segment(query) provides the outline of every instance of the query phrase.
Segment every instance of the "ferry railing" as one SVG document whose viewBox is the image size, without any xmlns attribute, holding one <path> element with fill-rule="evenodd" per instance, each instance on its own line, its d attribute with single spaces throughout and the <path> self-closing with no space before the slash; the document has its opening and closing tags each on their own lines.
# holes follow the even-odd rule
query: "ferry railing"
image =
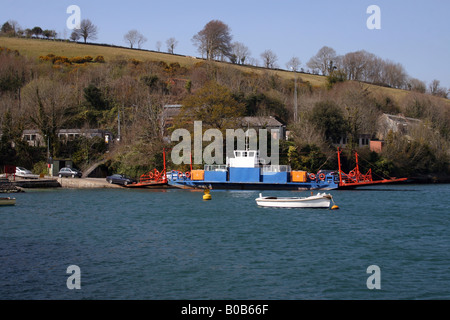
<svg viewBox="0 0 450 320">
<path fill-rule="evenodd" d="M 204 168 L 205 171 L 227 171 L 227 166 L 225 165 L 205 165 Z"/>
<path fill-rule="evenodd" d="M 263 165 L 262 168 L 262 172 L 291 172 L 291 168 L 290 165 Z"/>
</svg>

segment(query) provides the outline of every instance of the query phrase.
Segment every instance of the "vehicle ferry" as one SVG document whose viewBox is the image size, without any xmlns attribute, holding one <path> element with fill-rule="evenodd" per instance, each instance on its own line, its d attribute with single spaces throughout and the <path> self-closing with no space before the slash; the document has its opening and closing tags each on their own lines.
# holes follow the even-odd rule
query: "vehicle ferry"
<svg viewBox="0 0 450 320">
<path fill-rule="evenodd" d="M 192 170 L 189 172 L 171 171 L 167 173 L 167 177 L 169 185 L 180 188 L 224 189 L 255 190 L 330 190 L 339 188 L 339 179 L 337 175 L 332 172 L 315 174 L 309 173 L 305 171 L 292 171 L 290 165 L 266 165 L 262 163 L 259 157 L 259 152 L 255 150 L 235 150 L 233 158 L 227 158 L 227 165 L 205 165 L 203 170 Z"/>
</svg>

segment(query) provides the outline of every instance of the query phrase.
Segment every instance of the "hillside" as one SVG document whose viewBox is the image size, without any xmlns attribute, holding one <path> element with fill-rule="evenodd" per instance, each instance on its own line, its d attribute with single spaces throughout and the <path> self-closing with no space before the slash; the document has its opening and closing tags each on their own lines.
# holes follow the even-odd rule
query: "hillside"
<svg viewBox="0 0 450 320">
<path fill-rule="evenodd" d="M 106 61 L 121 57 L 122 58 L 135 59 L 143 61 L 149 60 L 156 61 L 163 61 L 168 64 L 173 63 L 178 63 L 183 66 L 189 67 L 204 59 L 176 54 L 170 54 L 162 52 L 134 49 L 123 47 L 94 44 L 89 44 L 77 43 L 66 41 L 55 41 L 40 39 L 34 39 L 14 38 L 0 37 L 0 46 L 6 47 L 13 50 L 17 50 L 22 54 L 32 58 L 37 57 L 51 53 L 57 55 L 65 56 L 69 57 L 90 55 L 94 57 L 100 55 L 104 56 Z M 244 65 L 235 65 L 227 63 L 215 62 L 218 64 L 225 64 L 233 66 L 244 72 L 248 72 L 261 73 L 270 71 L 284 79 L 293 79 L 294 75 L 292 72 L 276 69 L 275 70 Z M 371 91 L 389 95 L 395 100 L 399 100 L 405 97 L 410 91 L 405 90 L 374 85 L 370 84 L 366 84 Z M 325 76 L 302 73 L 297 74 L 304 82 L 308 82 L 314 87 L 319 87 L 325 85 L 327 80 Z M 450 107 L 450 99 L 442 99 L 447 101 Z"/>
<path fill-rule="evenodd" d="M 163 138 L 168 128 L 163 109 L 166 104 L 184 104 L 184 115 L 195 119 L 173 121 L 174 127 L 198 120 L 211 127 L 219 127 L 226 110 L 234 116 L 274 116 L 286 124 L 292 138 L 281 145 L 280 156 L 283 163 L 289 162 L 293 168 L 311 171 L 336 167 L 335 147 L 331 142 L 347 137 L 349 154 L 361 135 L 379 138 L 377 120 L 383 113 L 402 114 L 407 117 L 420 119 L 425 125 L 410 132 L 391 135 L 382 155 L 371 155 L 371 162 L 376 163 L 380 174 L 398 176 L 449 171 L 450 119 L 450 100 L 415 92 L 351 81 L 339 82 L 327 89 L 328 77 L 298 72 L 298 116 L 295 120 L 294 87 L 294 73 L 283 70 L 239 65 L 223 62 L 207 62 L 203 59 L 166 53 L 103 45 L 43 40 L 0 37 L 0 47 L 19 51 L 19 56 L 5 50 L 1 56 L 0 73 L 0 122 L 2 131 L 9 134 L 2 137 L 0 163 L 11 163 L 11 159 L 29 169 L 38 163 L 45 168 L 45 158 L 48 152 L 57 157 L 71 157 L 77 167 L 87 167 L 94 161 L 103 159 L 106 147 L 110 148 L 108 170 L 138 176 L 153 167 L 161 165 L 161 149 L 169 146 Z M 100 141 L 77 140 L 69 142 L 58 141 L 57 130 L 70 128 L 97 128 L 110 131 L 114 137 L 120 136 L 120 143 L 106 146 Z M 33 129 L 50 138 L 34 148 L 26 146 L 21 135 L 23 128 Z M 75 61 L 86 56 L 103 56 L 106 63 L 84 63 Z M 12 149 L 13 142 L 22 149 Z M 204 106 L 213 108 L 201 110 Z"/>
<path fill-rule="evenodd" d="M 40 39 L 34 39 L 14 38 L 0 37 L 0 47 L 2 46 L 13 50 L 17 50 L 22 54 L 29 57 L 34 58 L 52 53 L 52 54 L 70 57 L 90 55 L 94 57 L 100 55 L 104 56 L 106 61 L 110 61 L 119 57 L 144 61 L 148 60 L 159 61 L 163 61 L 168 64 L 176 62 L 183 66 L 191 66 L 203 59 L 167 53 L 126 48 L 122 47 L 92 44 L 75 43 L 66 41 L 55 41 Z M 270 71 L 285 79 L 294 79 L 294 74 L 288 71 L 267 69 L 260 67 L 234 65 L 227 63 L 222 63 L 233 66 L 244 72 L 250 72 L 261 73 Z M 299 77 L 305 82 L 309 82 L 312 86 L 316 87 L 325 85 L 327 77 L 323 76 L 304 73 L 299 73 Z M 376 90 L 386 91 L 388 93 L 395 96 L 403 96 L 407 91 L 382 87 L 378 86 L 368 85 Z M 215 63 L 221 64 L 220 61 Z"/>
</svg>

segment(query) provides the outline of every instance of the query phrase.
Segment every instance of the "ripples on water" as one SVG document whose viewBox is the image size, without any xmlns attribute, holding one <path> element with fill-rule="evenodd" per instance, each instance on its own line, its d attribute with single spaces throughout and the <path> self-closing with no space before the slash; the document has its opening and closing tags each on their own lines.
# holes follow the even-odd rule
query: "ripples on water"
<svg viewBox="0 0 450 320">
<path fill-rule="evenodd" d="M 144 190 L 38 190 L 16 195 L 17 206 L 0 208 L 0 299 L 283 299 L 448 299 L 450 291 L 450 235 L 448 228 L 450 220 L 449 185 L 402 185 L 351 191 L 331 191 L 340 210 L 259 208 L 254 201 L 260 191 L 212 191 L 212 201 L 203 201 L 201 192 L 181 190 L 154 191 Z M 81 290 L 68 290 L 66 268 L 70 265 L 78 265 L 81 270 Z M 381 270 L 381 290 L 368 290 L 366 268 L 377 264 Z M 292 196 L 309 194 L 310 192 L 264 191 L 263 194 Z"/>
</svg>

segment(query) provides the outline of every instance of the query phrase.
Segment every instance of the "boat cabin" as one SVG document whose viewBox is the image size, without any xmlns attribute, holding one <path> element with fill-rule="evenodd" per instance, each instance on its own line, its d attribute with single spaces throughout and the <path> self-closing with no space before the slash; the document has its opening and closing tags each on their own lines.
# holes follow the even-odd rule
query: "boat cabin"
<svg viewBox="0 0 450 320">
<path fill-rule="evenodd" d="M 227 158 L 227 163 L 229 167 L 238 168 L 254 168 L 259 167 L 260 163 L 259 156 L 259 152 L 255 150 L 235 150 L 234 153 L 234 158 Z"/>
</svg>

